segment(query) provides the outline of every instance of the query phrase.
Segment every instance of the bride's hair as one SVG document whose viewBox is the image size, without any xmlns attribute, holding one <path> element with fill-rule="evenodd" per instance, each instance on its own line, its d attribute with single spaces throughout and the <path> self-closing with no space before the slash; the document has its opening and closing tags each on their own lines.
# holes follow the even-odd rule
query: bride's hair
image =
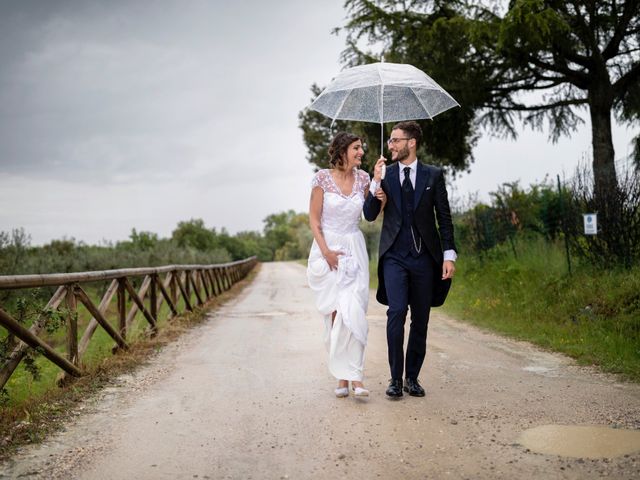
<svg viewBox="0 0 640 480">
<path fill-rule="evenodd" d="M 362 141 L 361 138 L 353 134 L 345 132 L 340 132 L 336 134 L 331 143 L 328 150 L 329 156 L 329 163 L 331 167 L 340 169 L 344 167 L 346 161 L 344 157 L 349 146 L 356 141 Z"/>
</svg>

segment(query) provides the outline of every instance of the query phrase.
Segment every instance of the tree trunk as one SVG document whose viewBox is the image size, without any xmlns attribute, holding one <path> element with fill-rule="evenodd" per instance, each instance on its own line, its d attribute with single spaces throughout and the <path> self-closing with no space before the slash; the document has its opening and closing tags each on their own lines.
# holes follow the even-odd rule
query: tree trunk
<svg viewBox="0 0 640 480">
<path fill-rule="evenodd" d="M 613 102 L 613 93 L 608 78 L 604 85 L 598 85 L 589 92 L 589 100 L 592 129 L 594 189 L 597 197 L 617 190 L 617 180 L 615 166 L 615 154 L 612 139 L 611 113 Z"/>
</svg>

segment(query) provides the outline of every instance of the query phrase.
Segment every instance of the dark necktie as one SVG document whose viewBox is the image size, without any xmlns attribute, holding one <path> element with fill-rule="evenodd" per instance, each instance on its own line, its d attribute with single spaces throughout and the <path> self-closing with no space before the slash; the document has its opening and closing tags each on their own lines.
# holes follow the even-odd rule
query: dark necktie
<svg viewBox="0 0 640 480">
<path fill-rule="evenodd" d="M 414 190 L 410 178 L 410 167 L 404 167 L 404 179 L 402 182 L 402 194 L 404 206 L 404 215 L 406 215 L 408 223 L 411 224 L 413 211 L 413 202 Z"/>
<path fill-rule="evenodd" d="M 410 174 L 411 168 L 409 167 L 404 167 L 403 172 L 404 170 L 404 179 L 402 183 L 402 188 L 404 196 L 405 195 L 409 194 L 413 195 L 414 190 L 410 179 Z"/>
</svg>

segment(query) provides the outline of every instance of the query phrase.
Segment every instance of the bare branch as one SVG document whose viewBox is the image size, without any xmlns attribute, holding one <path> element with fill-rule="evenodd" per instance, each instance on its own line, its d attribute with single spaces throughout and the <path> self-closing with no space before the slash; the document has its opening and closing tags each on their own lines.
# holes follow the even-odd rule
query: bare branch
<svg viewBox="0 0 640 480">
<path fill-rule="evenodd" d="M 636 63 L 630 70 L 616 81 L 613 85 L 614 92 L 616 97 L 622 96 L 627 90 L 631 86 L 640 81 L 640 63 Z"/>
<path fill-rule="evenodd" d="M 584 18 L 580 11 L 580 5 L 577 4 L 575 0 L 570 2 L 576 11 L 576 15 L 572 17 L 577 20 L 579 31 L 583 34 L 580 39 L 585 42 L 585 46 L 591 49 L 593 53 L 598 52 L 599 55 L 599 47 L 598 42 L 594 34 L 594 29 L 586 23 Z M 594 22 L 594 15 L 591 13 L 590 18 L 591 22 Z"/>
<path fill-rule="evenodd" d="M 519 111 L 541 111 L 550 110 L 561 107 L 570 106 L 580 105 L 584 105 L 588 103 L 588 99 L 585 98 L 581 99 L 573 99 L 563 100 L 547 104 L 528 106 L 521 104 L 514 103 L 508 107 L 504 107 L 499 105 L 495 105 L 491 108 L 495 108 L 499 110 L 504 109 Z"/>
<path fill-rule="evenodd" d="M 630 22 L 634 15 L 637 15 L 638 10 L 640 7 L 640 0 L 627 0 L 624 5 L 624 9 L 621 17 L 615 28 L 614 33 L 608 44 L 603 51 L 602 54 L 605 60 L 612 58 L 618 55 L 619 46 L 625 35 Z"/>
<path fill-rule="evenodd" d="M 628 50 L 618 52 L 618 56 L 629 55 L 636 52 L 640 51 L 640 47 L 636 48 L 635 48 Z"/>
<path fill-rule="evenodd" d="M 527 55 L 526 60 L 535 66 L 558 73 L 562 74 L 566 77 L 567 81 L 583 89 L 588 87 L 589 78 L 586 74 L 572 70 L 570 68 L 548 63 L 540 60 L 531 55 Z M 532 71 L 536 71 L 533 68 Z"/>
</svg>

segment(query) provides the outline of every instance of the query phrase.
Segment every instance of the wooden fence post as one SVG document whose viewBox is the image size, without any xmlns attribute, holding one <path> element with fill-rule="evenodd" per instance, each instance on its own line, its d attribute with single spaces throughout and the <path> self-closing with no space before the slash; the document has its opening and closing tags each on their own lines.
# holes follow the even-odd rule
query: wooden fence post
<svg viewBox="0 0 640 480">
<path fill-rule="evenodd" d="M 126 311 L 126 288 L 124 284 L 124 278 L 119 278 L 118 281 L 117 302 L 118 308 L 118 329 L 120 334 L 125 340 L 127 336 Z"/>
<path fill-rule="evenodd" d="M 198 276 L 203 287 L 205 294 L 205 301 L 206 301 L 210 300 L 212 295 L 210 294 L 208 282 L 205 274 L 205 270 L 203 269 L 199 269 L 198 272 Z"/>
<path fill-rule="evenodd" d="M 158 276 L 155 274 L 151 276 L 151 282 L 149 294 L 150 307 L 150 311 L 151 315 L 157 322 L 158 318 L 157 301 L 157 288 Z"/>
<path fill-rule="evenodd" d="M 214 277 L 211 269 L 206 269 L 205 274 L 208 279 L 210 285 L 212 296 L 216 296 L 220 293 L 216 293 L 216 289 Z"/>
<path fill-rule="evenodd" d="M 203 305 L 203 301 L 199 290 L 198 279 L 197 275 L 193 275 L 197 272 L 195 270 L 193 271 L 189 271 L 187 275 L 188 275 L 188 281 L 192 284 L 196 298 L 196 300 L 198 305 Z"/>
<path fill-rule="evenodd" d="M 186 270 L 182 273 L 184 273 L 184 286 L 186 294 L 186 298 L 188 298 L 190 305 L 191 303 L 192 296 L 191 289 L 191 283 L 189 280 L 190 275 L 188 270 Z"/>
<path fill-rule="evenodd" d="M 126 289 L 129 295 L 132 300 L 137 306 L 149 323 L 151 328 L 152 335 L 156 335 L 157 331 L 156 318 L 152 317 L 150 313 L 145 306 L 142 299 L 138 295 L 129 281 L 125 277 L 124 284 Z"/>
<path fill-rule="evenodd" d="M 212 271 L 212 274 L 215 279 L 217 290 L 217 294 L 220 295 L 224 290 L 221 283 L 219 273 L 220 275 L 219 269 L 215 267 Z"/>
<path fill-rule="evenodd" d="M 74 290 L 77 284 L 67 286 L 67 292 L 66 301 L 68 310 L 67 321 L 67 357 L 70 363 L 78 367 L 78 327 L 77 302 Z"/>
<path fill-rule="evenodd" d="M 170 272 L 171 277 L 170 282 L 170 290 L 171 296 L 173 303 L 176 307 L 177 309 L 178 301 L 178 290 L 176 282 L 177 270 L 173 270 L 175 271 Z"/>
<path fill-rule="evenodd" d="M 174 301 L 169 293 L 166 289 L 166 285 L 160 280 L 158 284 L 160 291 L 170 309 L 173 316 L 177 316 L 178 312 L 176 307 Z M 171 273 L 168 274 L 169 284 L 172 284 L 172 280 Z"/>
<path fill-rule="evenodd" d="M 185 303 L 185 308 L 190 311 L 193 311 L 189 297 L 188 291 L 183 285 L 182 281 L 177 277 L 176 278 L 176 282 L 177 280 L 178 287 L 183 297 L 183 299 Z M 188 283 L 188 280 L 185 276 L 185 283 L 189 284 Z"/>
</svg>

